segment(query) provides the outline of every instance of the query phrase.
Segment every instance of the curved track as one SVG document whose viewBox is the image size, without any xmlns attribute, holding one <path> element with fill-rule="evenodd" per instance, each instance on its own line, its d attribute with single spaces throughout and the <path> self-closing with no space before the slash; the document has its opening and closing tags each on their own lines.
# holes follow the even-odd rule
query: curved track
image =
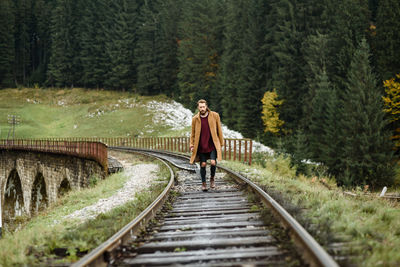
<svg viewBox="0 0 400 267">
<path fill-rule="evenodd" d="M 100 265 L 123 266 L 176 265 L 185 264 L 204 266 L 284 266 L 288 264 L 287 259 L 293 257 L 293 252 L 287 249 L 288 245 L 277 239 L 273 234 L 273 230 L 262 220 L 260 211 L 250 202 L 241 188 L 249 186 L 278 216 L 283 224 L 288 228 L 303 251 L 303 257 L 311 266 L 338 266 L 332 259 L 298 223 L 276 202 L 256 185 L 244 177 L 227 169 L 221 168 L 238 182 L 230 183 L 222 178 L 223 173 L 219 173 L 216 180 L 217 189 L 206 192 L 199 191 L 200 185 L 200 178 L 194 173 L 196 168 L 189 164 L 186 156 L 165 152 L 132 149 L 128 148 L 112 148 L 117 150 L 140 153 L 159 158 L 182 170 L 179 174 L 180 183 L 177 187 L 178 195 L 173 201 L 168 211 L 164 211 L 158 218 L 157 222 L 148 226 L 146 234 L 139 235 L 139 229 L 145 222 L 138 223 L 138 218 L 125 227 L 125 237 L 121 238 L 121 233 L 116 235 L 83 258 L 72 266 Z M 166 198 L 166 194 L 158 199 L 161 203 L 151 205 L 160 208 Z M 156 212 L 152 209 L 151 213 L 153 217 Z M 169 192 L 170 188 L 163 191 Z M 135 224 L 135 228 L 130 227 Z"/>
</svg>

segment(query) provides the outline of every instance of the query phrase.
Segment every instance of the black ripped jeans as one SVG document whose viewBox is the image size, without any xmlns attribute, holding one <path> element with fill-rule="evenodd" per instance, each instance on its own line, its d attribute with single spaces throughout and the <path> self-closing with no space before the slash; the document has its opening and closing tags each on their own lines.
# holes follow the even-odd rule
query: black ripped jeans
<svg viewBox="0 0 400 267">
<path fill-rule="evenodd" d="M 206 182 L 206 167 L 202 167 L 202 163 L 205 162 L 207 162 L 208 159 L 215 160 L 216 162 L 217 154 L 217 153 L 215 149 L 214 150 L 208 153 L 199 153 L 200 161 L 200 166 L 201 166 L 200 170 L 201 178 L 203 183 Z M 211 165 L 210 167 L 211 177 L 214 177 L 215 175 L 216 170 L 216 166 Z"/>
</svg>

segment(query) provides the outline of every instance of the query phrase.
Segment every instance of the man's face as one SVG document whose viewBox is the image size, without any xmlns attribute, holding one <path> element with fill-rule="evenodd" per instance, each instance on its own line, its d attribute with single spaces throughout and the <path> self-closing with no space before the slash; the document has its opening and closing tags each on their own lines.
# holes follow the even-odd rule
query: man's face
<svg viewBox="0 0 400 267">
<path fill-rule="evenodd" d="M 198 104 L 198 108 L 199 110 L 201 115 L 204 115 L 207 111 L 207 105 L 204 103 L 200 103 Z"/>
</svg>

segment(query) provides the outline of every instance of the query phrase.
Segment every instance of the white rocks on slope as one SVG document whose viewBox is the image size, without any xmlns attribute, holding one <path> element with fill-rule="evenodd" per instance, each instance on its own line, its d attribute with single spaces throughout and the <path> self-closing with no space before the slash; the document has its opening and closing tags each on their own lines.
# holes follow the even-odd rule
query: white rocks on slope
<svg viewBox="0 0 400 267">
<path fill-rule="evenodd" d="M 124 161 L 120 161 L 124 167 L 124 173 L 128 178 L 123 187 L 119 190 L 113 195 L 109 197 L 104 199 L 100 199 L 94 204 L 81 209 L 76 211 L 69 215 L 65 216 L 65 219 L 77 219 L 83 221 L 94 218 L 101 213 L 105 213 L 116 207 L 124 204 L 129 201 L 133 200 L 135 197 L 135 193 L 139 192 L 147 188 L 151 185 L 152 181 L 158 177 L 156 173 L 159 169 L 158 165 L 154 164 L 141 164 L 133 165 Z"/>
<path fill-rule="evenodd" d="M 180 130 L 191 126 L 193 114 L 189 109 L 187 109 L 181 104 L 175 101 L 171 101 L 170 103 L 154 101 L 155 100 L 148 102 L 147 107 L 150 111 L 154 112 L 153 121 L 154 124 L 158 124 L 162 123 L 172 127 L 173 130 Z M 236 131 L 230 130 L 227 126 L 223 125 L 222 126 L 223 133 L 225 138 L 235 138 L 239 139 L 243 138 L 242 134 Z M 258 142 L 253 141 L 253 152 L 266 152 L 272 154 L 275 152 L 272 149 Z M 187 132 L 187 136 L 189 136 L 190 132 Z"/>
</svg>

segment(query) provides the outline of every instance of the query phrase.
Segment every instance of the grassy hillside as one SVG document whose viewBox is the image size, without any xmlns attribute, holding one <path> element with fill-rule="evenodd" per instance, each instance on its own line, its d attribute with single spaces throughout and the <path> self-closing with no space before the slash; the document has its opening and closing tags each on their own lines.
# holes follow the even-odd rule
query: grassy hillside
<svg viewBox="0 0 400 267">
<path fill-rule="evenodd" d="M 25 89 L 10 89 L 0 90 L 0 138 L 6 138 L 10 127 L 7 121 L 7 114 L 19 115 L 21 119 L 20 125 L 16 129 L 16 138 L 63 137 L 98 136 L 106 137 L 119 136 L 156 136 L 154 135 L 165 136 L 183 135 L 188 133 L 190 127 L 175 127 L 167 125 L 164 120 L 156 117 L 161 112 L 164 117 L 169 110 L 163 110 L 163 105 L 176 105 L 164 95 L 148 97 L 139 96 L 135 94 L 100 90 L 69 89 L 49 90 L 23 88 Z"/>
</svg>

